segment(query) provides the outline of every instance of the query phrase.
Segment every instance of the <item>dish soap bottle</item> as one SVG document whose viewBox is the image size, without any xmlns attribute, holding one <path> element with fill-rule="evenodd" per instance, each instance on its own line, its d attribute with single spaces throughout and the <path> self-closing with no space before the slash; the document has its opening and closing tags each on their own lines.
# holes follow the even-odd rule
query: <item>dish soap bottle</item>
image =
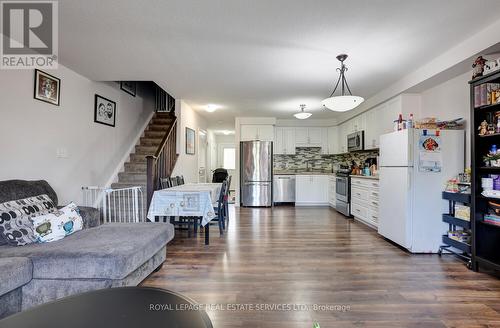
<svg viewBox="0 0 500 328">
<path fill-rule="evenodd" d="M 413 115 L 411 112 L 408 120 L 407 123 L 407 128 L 409 129 L 413 128 L 413 122 L 414 120 Z"/>
</svg>

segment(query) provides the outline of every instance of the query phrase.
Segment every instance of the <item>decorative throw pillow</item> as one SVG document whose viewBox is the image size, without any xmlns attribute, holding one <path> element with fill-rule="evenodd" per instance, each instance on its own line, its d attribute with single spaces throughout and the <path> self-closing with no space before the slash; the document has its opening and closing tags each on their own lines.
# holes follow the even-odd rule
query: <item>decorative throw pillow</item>
<svg viewBox="0 0 500 328">
<path fill-rule="evenodd" d="M 18 200 L 11 201 L 0 204 L 0 235 L 9 245 L 16 246 L 21 246 L 36 242 L 36 239 L 34 235 L 32 219 L 34 217 L 52 212 L 56 210 L 56 207 L 48 195 L 45 194 Z"/>
<path fill-rule="evenodd" d="M 33 218 L 34 234 L 38 242 L 43 243 L 59 240 L 77 231 L 82 230 L 83 226 L 83 220 L 79 212 L 77 205 L 72 202 L 58 211 Z"/>
</svg>

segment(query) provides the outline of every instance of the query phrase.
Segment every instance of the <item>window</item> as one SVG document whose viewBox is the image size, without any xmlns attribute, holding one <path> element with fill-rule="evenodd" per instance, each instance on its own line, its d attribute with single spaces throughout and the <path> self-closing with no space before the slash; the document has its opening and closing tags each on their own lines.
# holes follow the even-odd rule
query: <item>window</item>
<svg viewBox="0 0 500 328">
<path fill-rule="evenodd" d="M 224 168 L 228 170 L 234 170 L 235 168 L 235 156 L 236 156 L 234 147 L 227 147 L 223 148 L 223 168 Z"/>
</svg>

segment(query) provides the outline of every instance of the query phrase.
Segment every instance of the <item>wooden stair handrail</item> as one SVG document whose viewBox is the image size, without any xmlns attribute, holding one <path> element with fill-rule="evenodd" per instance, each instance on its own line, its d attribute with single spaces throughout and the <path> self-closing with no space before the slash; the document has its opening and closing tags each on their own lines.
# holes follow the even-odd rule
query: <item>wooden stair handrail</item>
<svg viewBox="0 0 500 328">
<path fill-rule="evenodd" d="M 162 140 L 156 151 L 154 155 L 150 156 L 152 155 L 145 156 L 148 157 L 152 157 L 156 159 L 159 157 L 171 134 L 174 129 L 174 125 L 175 127 L 177 123 L 177 117 L 175 117 L 174 121 L 173 121 Z"/>
<path fill-rule="evenodd" d="M 154 191 L 158 189 L 160 179 L 170 175 L 175 165 L 178 156 L 176 150 L 176 139 L 177 117 L 175 118 L 166 132 L 154 155 L 146 155 L 147 167 L 146 171 L 147 189 L 147 207 L 149 210 L 149 207 Z M 167 149 L 169 153 L 165 153 Z"/>
</svg>

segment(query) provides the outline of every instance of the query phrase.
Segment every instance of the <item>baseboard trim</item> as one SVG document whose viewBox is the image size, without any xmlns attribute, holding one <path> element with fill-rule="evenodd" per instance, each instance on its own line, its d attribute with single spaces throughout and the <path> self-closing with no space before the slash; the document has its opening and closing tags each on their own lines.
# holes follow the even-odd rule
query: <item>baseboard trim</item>
<svg viewBox="0 0 500 328">
<path fill-rule="evenodd" d="M 106 188 L 110 188 L 112 183 L 116 182 L 118 179 L 118 174 L 123 171 L 124 165 L 129 159 L 130 158 L 130 154 L 135 150 L 135 147 L 143 135 L 145 130 L 154 116 L 155 112 L 153 110 L 146 120 L 146 121 L 139 131 L 133 142 L 122 158 L 121 160 L 104 186 Z"/>
</svg>

